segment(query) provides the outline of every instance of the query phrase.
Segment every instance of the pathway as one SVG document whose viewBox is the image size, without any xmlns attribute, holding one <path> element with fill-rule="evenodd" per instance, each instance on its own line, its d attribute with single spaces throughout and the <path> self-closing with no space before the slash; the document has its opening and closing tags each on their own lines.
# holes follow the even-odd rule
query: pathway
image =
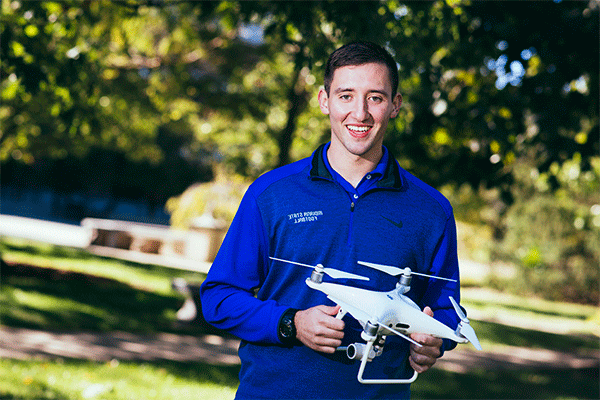
<svg viewBox="0 0 600 400">
<path fill-rule="evenodd" d="M 219 365 L 231 365 L 240 364 L 237 354 L 238 340 L 224 338 L 214 335 L 193 336 L 164 333 L 149 335 L 134 334 L 126 332 L 97 333 L 83 332 L 50 332 L 18 328 L 0 327 L 0 358 L 33 359 L 45 359 L 68 358 L 102 361 L 118 360 L 141 361 L 166 360 L 182 362 L 200 362 Z M 468 345 L 464 345 L 446 354 L 438 362 L 438 367 L 455 372 L 463 373 L 473 368 L 490 369 L 554 368 L 561 369 L 600 368 L 600 351 L 582 355 L 538 349 L 532 349 L 510 346 L 506 346 L 494 351 L 477 351 L 470 349 Z"/>
</svg>

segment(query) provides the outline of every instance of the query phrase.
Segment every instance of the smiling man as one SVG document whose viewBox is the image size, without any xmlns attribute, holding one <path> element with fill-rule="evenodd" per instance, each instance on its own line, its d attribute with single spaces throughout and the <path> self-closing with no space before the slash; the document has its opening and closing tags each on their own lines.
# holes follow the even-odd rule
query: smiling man
<svg viewBox="0 0 600 400">
<path fill-rule="evenodd" d="M 343 349 L 351 343 L 362 342 L 360 324 L 349 314 L 342 319 L 335 318 L 339 308 L 322 293 L 311 289 L 304 283 L 311 271 L 303 266 L 272 260 L 276 258 L 312 265 L 320 264 L 369 278 L 369 282 L 337 278 L 337 283 L 381 291 L 394 289 L 399 278 L 356 264 L 359 260 L 410 268 L 414 271 L 458 280 L 455 222 L 450 204 L 441 194 L 401 168 L 382 143 L 389 121 L 397 116 L 403 99 L 397 92 L 398 76 L 396 63 L 386 50 L 372 43 L 358 42 L 341 47 L 332 54 L 327 62 L 323 87 L 318 96 L 320 107 L 331 123 L 331 141 L 319 147 L 310 157 L 267 173 L 251 185 L 244 197 L 221 248 L 201 289 L 203 312 L 207 321 L 242 338 L 239 353 L 242 364 L 237 398 L 303 399 L 410 398 L 410 385 L 367 385 L 357 382 L 358 362 L 348 359 Z M 369 378 L 394 379 L 411 377 L 414 370 L 420 373 L 428 370 L 445 351 L 454 347 L 455 343 L 425 334 L 413 334 L 412 338 L 423 345 L 417 347 L 396 336 L 388 336 L 382 353 L 369 364 Z M 459 321 L 448 297 L 459 299 L 459 283 L 440 280 L 414 279 L 408 295 L 430 315 L 454 329 Z"/>
<path fill-rule="evenodd" d="M 392 81 L 386 64 L 372 62 L 360 65 L 348 65 L 336 69 L 331 81 L 326 83 L 326 87 L 319 92 L 319 102 L 322 112 L 329 115 L 331 126 L 331 144 L 327 153 L 330 165 L 352 185 L 357 186 L 361 179 L 377 165 L 383 154 L 383 141 L 389 119 L 397 116 L 403 98 L 392 87 Z"/>
</svg>

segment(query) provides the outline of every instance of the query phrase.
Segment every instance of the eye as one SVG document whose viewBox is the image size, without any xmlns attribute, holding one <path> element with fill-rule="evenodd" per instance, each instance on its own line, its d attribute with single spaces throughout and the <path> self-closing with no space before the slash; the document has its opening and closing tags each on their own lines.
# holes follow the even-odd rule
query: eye
<svg viewBox="0 0 600 400">
<path fill-rule="evenodd" d="M 373 102 L 377 104 L 381 103 L 382 101 L 383 103 L 383 97 L 379 96 L 372 96 L 371 95 L 370 100 Z"/>
<path fill-rule="evenodd" d="M 342 94 L 338 97 L 342 100 L 345 101 L 349 101 L 351 99 L 351 95 L 349 94 Z"/>
</svg>

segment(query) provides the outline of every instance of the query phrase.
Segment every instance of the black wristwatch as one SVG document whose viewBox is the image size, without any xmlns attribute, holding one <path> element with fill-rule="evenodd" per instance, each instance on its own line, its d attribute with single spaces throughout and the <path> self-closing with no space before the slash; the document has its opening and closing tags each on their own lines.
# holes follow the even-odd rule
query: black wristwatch
<svg viewBox="0 0 600 400">
<path fill-rule="evenodd" d="M 284 312 L 282 316 L 279 321 L 278 328 L 278 336 L 281 342 L 286 345 L 293 345 L 297 343 L 296 332 L 296 328 L 294 323 L 294 319 L 295 315 L 299 310 L 291 308 Z"/>
</svg>

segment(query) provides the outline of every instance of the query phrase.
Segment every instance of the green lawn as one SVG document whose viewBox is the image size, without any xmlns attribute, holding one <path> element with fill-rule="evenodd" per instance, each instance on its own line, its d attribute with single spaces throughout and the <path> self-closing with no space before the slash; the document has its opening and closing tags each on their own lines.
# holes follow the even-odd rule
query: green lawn
<svg viewBox="0 0 600 400">
<path fill-rule="evenodd" d="M 84 399 L 88 398 L 101 399 L 130 400 L 203 399 L 208 400 L 233 399 L 237 385 L 238 367 L 217 367 L 200 363 L 176 363 L 163 361 L 158 363 L 111 362 L 99 363 L 77 360 L 41 361 L 24 361 L 0 359 L 0 399 Z"/>
<path fill-rule="evenodd" d="M 183 301 L 182 297 L 171 289 L 172 278 L 182 277 L 192 282 L 201 282 L 203 275 L 97 257 L 82 251 L 4 239 L 0 244 L 3 259 L 8 263 L 2 267 L 0 294 L 0 323 L 7 326 L 69 331 L 83 330 L 108 332 L 116 329 L 142 333 L 170 331 L 187 334 L 216 333 L 214 329 L 202 324 L 183 326 L 176 321 L 175 314 Z M 239 367 L 214 366 L 201 363 L 153 362 L 113 362 L 103 363 L 65 359 L 49 361 L 37 360 L 24 361 L 0 359 L 0 399 L 222 399 L 233 398 Z M 489 320 L 471 319 L 485 350 L 502 351 L 507 345 L 567 352 L 587 352 L 599 349 L 598 336 L 591 334 L 598 331 L 598 313 L 595 308 L 505 295 L 484 290 L 468 289 L 463 292 L 463 303 L 477 315 L 492 316 Z M 413 398 L 516 399 L 575 399 L 598 398 L 598 369 L 552 369 L 538 370 L 476 369 L 463 373 L 450 372 L 437 368 L 419 377 L 413 388 Z M 567 334 L 561 333 L 565 326 L 573 327 L 574 332 Z M 552 326 L 561 327 L 561 332 L 553 332 Z"/>
</svg>

